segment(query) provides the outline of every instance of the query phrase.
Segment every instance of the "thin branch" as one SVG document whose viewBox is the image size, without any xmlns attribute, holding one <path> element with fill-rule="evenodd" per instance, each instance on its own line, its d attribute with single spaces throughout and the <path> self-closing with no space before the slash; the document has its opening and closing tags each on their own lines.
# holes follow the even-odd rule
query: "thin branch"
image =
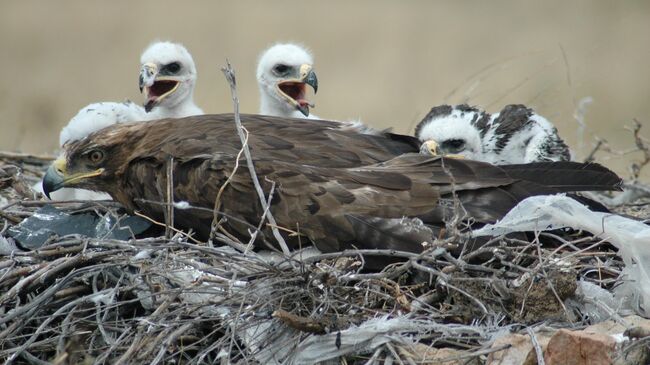
<svg viewBox="0 0 650 365">
<path fill-rule="evenodd" d="M 595 155 L 606 143 L 606 141 L 602 139 L 598 138 L 596 144 L 589 154 L 587 155 L 583 161 L 583 162 L 587 163 L 588 162 L 594 162 L 595 160 Z"/>
<path fill-rule="evenodd" d="M 215 198 L 215 201 L 213 209 L 213 219 L 211 225 L 211 230 L 210 237 L 212 238 L 219 229 L 223 218 L 219 220 L 219 211 L 221 207 L 221 197 L 226 188 L 235 175 L 239 168 L 239 162 L 242 154 L 244 150 L 244 146 L 247 146 L 248 142 L 248 131 L 245 130 L 245 140 L 241 148 L 236 157 L 235 164 L 233 169 L 231 173 L 226 180 L 219 189 Z"/>
<path fill-rule="evenodd" d="M 237 94 L 235 71 L 227 59 L 226 66 L 222 70 L 230 86 L 234 110 L 234 117 L 236 128 L 242 144 L 250 175 L 259 198 L 259 200 L 263 210 L 269 210 L 264 192 L 259 182 L 249 148 L 246 143 L 246 139 L 240 117 L 239 108 L 239 100 Z M 274 217 L 270 211 L 267 213 L 267 218 L 270 223 L 273 234 L 280 246 L 284 254 L 289 255 L 290 251 L 284 239 L 277 228 L 274 227 L 278 225 L 277 224 Z"/>
<path fill-rule="evenodd" d="M 536 337 L 535 333 L 534 332 L 530 327 L 526 327 L 527 334 L 528 334 L 531 339 L 532 344 L 535 351 L 537 362 L 538 365 L 545 365 L 545 363 L 543 355 L 543 351 L 539 342 Z"/>
<path fill-rule="evenodd" d="M 633 137 L 636 145 L 639 151 L 643 152 L 643 160 L 638 163 L 633 163 L 631 168 L 632 170 L 632 180 L 634 181 L 638 180 L 642 170 L 646 165 L 650 164 L 650 148 L 642 136 L 640 136 L 642 125 L 637 119 L 634 119 Z"/>
<path fill-rule="evenodd" d="M 173 178 L 174 160 L 172 155 L 167 159 L 166 174 L 166 198 L 167 202 L 166 211 L 166 216 L 165 237 L 169 239 L 172 235 L 172 231 L 174 227 L 174 199 Z"/>
</svg>

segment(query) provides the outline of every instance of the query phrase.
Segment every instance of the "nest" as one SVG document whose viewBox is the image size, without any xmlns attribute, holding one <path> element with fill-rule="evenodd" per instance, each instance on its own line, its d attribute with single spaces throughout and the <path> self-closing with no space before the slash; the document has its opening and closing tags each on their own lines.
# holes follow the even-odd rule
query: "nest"
<svg viewBox="0 0 650 365">
<path fill-rule="evenodd" d="M 393 359 L 414 364 L 436 360 L 482 363 L 488 354 L 504 347 L 491 347 L 493 338 L 505 331 L 526 331 L 528 326 L 573 327 L 591 324 L 609 315 L 589 307 L 589 298 L 579 295 L 578 285 L 612 290 L 624 265 L 611 245 L 589 235 L 569 230 L 492 239 L 476 250 L 452 256 L 450 248 L 463 246 L 462 236 L 436 242 L 422 254 L 399 252 L 350 250 L 338 253 L 323 254 L 308 248 L 288 256 L 273 252 L 254 252 L 243 242 L 227 245 L 197 242 L 182 233 L 166 237 L 133 238 L 127 241 L 77 236 L 53 237 L 41 248 L 31 251 L 18 251 L 0 258 L 0 359 L 8 363 L 63 364 L 104 363 L 309 363 L 340 358 L 349 363 L 377 363 Z M 1 240 L 7 228 L 17 224 L 44 205 L 51 204 L 66 212 L 94 211 L 97 215 L 123 215 L 117 204 L 102 202 L 50 202 L 35 198 L 30 186 L 39 179 L 49 161 L 44 157 L 8 154 L 0 155 L 1 219 L 4 223 Z M 364 258 L 370 255 L 389 255 L 400 259 L 380 272 L 363 272 Z"/>
</svg>

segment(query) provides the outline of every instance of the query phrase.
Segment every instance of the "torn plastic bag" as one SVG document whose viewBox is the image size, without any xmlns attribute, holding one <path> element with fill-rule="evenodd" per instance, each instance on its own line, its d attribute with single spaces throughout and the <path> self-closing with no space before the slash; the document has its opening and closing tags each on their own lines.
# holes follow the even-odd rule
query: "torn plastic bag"
<svg viewBox="0 0 650 365">
<path fill-rule="evenodd" d="M 63 236 L 71 234 L 77 234 L 93 238 L 101 238 L 127 240 L 149 228 L 151 223 L 139 217 L 125 216 L 118 218 L 110 214 L 102 216 L 90 212 L 75 214 L 69 214 L 47 204 L 16 226 L 9 228 L 7 234 L 13 237 L 20 247 L 31 250 L 40 248 L 51 236 Z"/>
<path fill-rule="evenodd" d="M 593 212 L 575 200 L 562 195 L 536 196 L 525 199 L 516 206 L 500 221 L 492 225 L 487 225 L 471 233 L 475 236 L 496 236 L 513 232 L 554 230 L 568 227 L 573 229 L 586 231 L 613 244 L 618 250 L 618 255 L 623 259 L 625 266 L 620 278 L 621 284 L 615 290 L 615 297 L 630 306 L 640 315 L 650 319 L 650 227 L 642 222 L 627 218 L 611 213 Z"/>
</svg>

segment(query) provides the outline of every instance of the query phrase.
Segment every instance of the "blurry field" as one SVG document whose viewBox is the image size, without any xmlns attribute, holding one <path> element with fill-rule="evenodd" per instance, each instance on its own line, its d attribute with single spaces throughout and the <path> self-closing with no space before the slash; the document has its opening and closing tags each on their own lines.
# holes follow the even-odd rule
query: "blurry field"
<svg viewBox="0 0 650 365">
<path fill-rule="evenodd" d="M 623 150 L 633 147 L 629 132 L 624 129 L 635 117 L 646 126 L 642 134 L 650 137 L 650 1 L 546 1 L 542 2 L 466 1 L 445 2 L 431 1 L 227 1 L 111 1 L 0 1 L 0 149 L 39 153 L 55 151 L 60 128 L 84 105 L 98 101 L 140 100 L 137 84 L 140 52 L 155 38 L 183 42 L 194 56 L 200 74 L 195 97 L 198 104 L 210 113 L 231 112 L 230 94 L 219 68 L 227 57 L 237 70 L 242 112 L 257 112 L 258 97 L 254 74 L 257 57 L 264 48 L 277 41 L 300 41 L 314 51 L 320 87 L 314 112 L 322 117 L 336 119 L 359 118 L 376 127 L 393 127 L 397 132 L 409 133 L 434 104 L 468 102 L 495 112 L 507 103 L 526 103 L 552 120 L 580 159 L 590 151 L 595 135 L 608 140 L 613 148 Z M 584 114 L 587 125 L 582 140 L 573 112 L 584 97 L 594 98 Z M 640 157 L 637 153 L 604 161 L 623 175 L 629 162 Z"/>
</svg>

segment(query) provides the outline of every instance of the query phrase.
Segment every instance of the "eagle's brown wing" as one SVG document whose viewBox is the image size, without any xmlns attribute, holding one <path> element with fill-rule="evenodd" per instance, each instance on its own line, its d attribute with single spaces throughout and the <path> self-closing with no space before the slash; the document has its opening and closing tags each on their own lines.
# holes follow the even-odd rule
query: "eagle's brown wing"
<svg viewBox="0 0 650 365">
<path fill-rule="evenodd" d="M 286 229 L 298 232 L 310 239 L 323 251 L 334 251 L 350 247 L 385 248 L 418 251 L 427 232 L 426 227 L 410 231 L 413 235 L 405 234 L 395 235 L 391 233 L 400 218 L 416 218 L 428 225 L 441 225 L 454 214 L 454 197 L 459 200 L 466 212 L 466 217 L 483 222 L 491 222 L 502 217 L 515 205 L 528 196 L 574 190 L 569 171 L 571 165 L 576 173 L 585 172 L 585 165 L 576 163 L 561 163 L 566 172 L 555 181 L 558 187 L 535 184 L 533 175 L 524 173 L 523 168 L 512 169 L 527 179 L 516 179 L 499 167 L 480 162 L 428 157 L 410 153 L 376 165 L 353 168 L 328 168 L 261 159 L 255 161 L 256 170 L 265 191 L 269 191 L 273 181 L 276 185 L 271 210 L 279 225 Z M 175 210 L 175 221 L 181 227 L 194 230 L 204 239 L 208 237 L 213 217 L 212 212 L 219 189 L 232 176 L 220 199 L 220 213 L 227 218 L 227 227 L 242 237 L 247 236 L 252 228 L 257 227 L 263 212 L 243 160 L 235 172 L 235 157 L 223 154 L 207 158 L 199 157 L 188 160 L 176 160 L 174 167 L 174 201 L 187 201 L 195 209 Z M 153 202 L 165 200 L 166 172 L 164 160 L 146 159 L 132 164 L 123 180 L 123 188 L 129 200 L 122 203 L 159 219 L 163 218 L 164 206 Z M 599 178 L 602 185 L 614 175 L 597 164 L 586 171 Z M 578 179 L 578 190 L 582 189 L 584 182 Z M 156 181 L 150 185 L 144 181 Z M 430 234 L 425 240 L 431 240 Z"/>
</svg>

